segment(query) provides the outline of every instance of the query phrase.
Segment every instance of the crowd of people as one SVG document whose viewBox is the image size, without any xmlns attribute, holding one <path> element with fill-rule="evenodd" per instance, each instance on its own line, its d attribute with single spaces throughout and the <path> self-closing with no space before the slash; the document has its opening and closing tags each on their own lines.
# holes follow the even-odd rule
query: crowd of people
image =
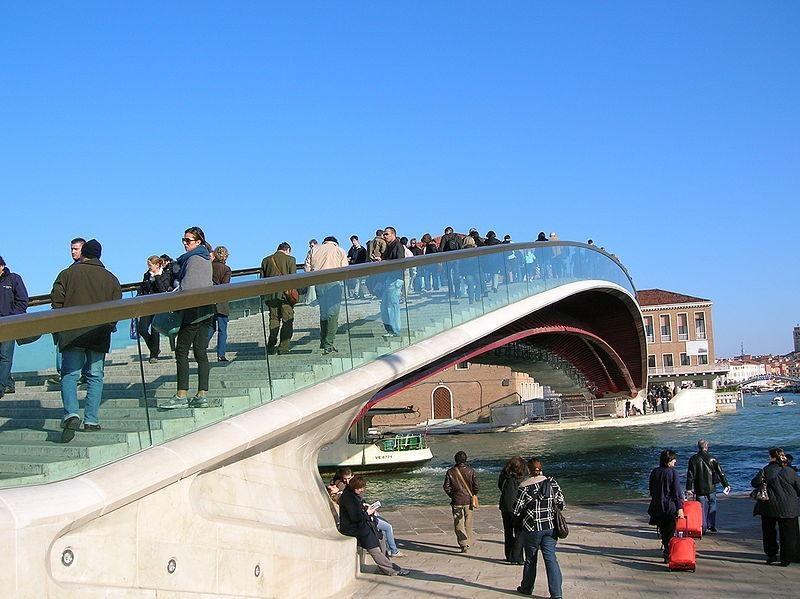
<svg viewBox="0 0 800 599">
<path fill-rule="evenodd" d="M 689 459 L 686 477 L 686 492 L 682 488 L 676 467 L 678 455 L 674 450 L 666 449 L 661 452 L 658 467 L 651 472 L 649 483 L 651 500 L 648 510 L 651 524 L 657 526 L 661 538 L 663 557 L 666 564 L 670 558 L 670 541 L 676 533 L 676 521 L 685 518 L 684 507 L 688 497 L 700 502 L 702 515 L 702 534 L 713 534 L 717 532 L 717 485 L 722 485 L 723 494 L 730 494 L 730 486 L 719 461 L 709 453 L 709 442 L 702 438 L 697 445 L 698 451 Z M 767 564 L 773 564 L 785 567 L 800 561 L 800 526 L 797 521 L 800 514 L 800 479 L 794 466 L 792 456 L 780 448 L 771 448 L 769 452 L 769 462 L 753 478 L 750 483 L 754 490 L 751 496 L 755 501 L 753 515 L 761 518 L 762 542 Z"/>
<path fill-rule="evenodd" d="M 503 281 L 568 276 L 583 266 L 570 258 L 561 246 L 555 246 L 546 252 L 519 251 L 487 256 L 478 264 L 478 258 L 414 267 L 382 274 L 312 286 L 307 290 L 306 303 L 319 305 L 320 348 L 324 354 L 337 353 L 336 336 L 344 293 L 353 298 L 379 298 L 385 339 L 401 336 L 404 328 L 401 307 L 405 294 L 433 292 L 445 287 L 451 297 L 467 298 L 470 304 L 495 291 Z M 208 348 L 213 335 L 217 333 L 217 362 L 226 363 L 229 306 L 225 303 L 136 318 L 132 331 L 146 346 L 150 364 L 160 360 L 162 336 L 167 336 L 176 361 L 177 388 L 173 397 L 159 405 L 159 409 L 198 408 L 208 407 L 209 372 Z M 99 431 L 99 406 L 102 398 L 105 355 L 109 352 L 114 323 L 84 330 L 62 332 L 52 335 L 56 346 L 56 374 L 47 383 L 60 389 L 64 406 L 62 442 L 70 442 L 78 430 Z M 448 226 L 438 238 L 426 232 L 418 239 L 398 236 L 396 228 L 387 225 L 362 247 L 358 235 L 351 235 L 349 251 L 342 249 L 334 236 L 325 237 L 321 245 L 312 239 L 303 265 L 308 273 L 352 265 L 511 243 L 510 235 L 499 238 L 493 230 L 482 236 L 473 228 L 464 236 Z M 211 247 L 201 227 L 188 227 L 181 239 L 184 251 L 175 260 L 167 254 L 149 256 L 137 295 L 148 295 L 203 288 L 230 283 L 232 272 L 227 263 L 230 251 L 224 246 Z M 120 280 L 101 263 L 101 242 L 77 237 L 70 242 L 71 264 L 59 273 L 51 291 L 51 307 L 57 309 L 121 299 Z M 264 299 L 269 315 L 268 354 L 287 354 L 290 350 L 297 290 L 288 290 Z M 13 272 L 0 257 L 0 317 L 25 313 L 29 299 L 21 276 Z M 281 242 L 274 253 L 262 259 L 261 278 L 295 274 L 298 267 L 288 242 Z M 16 391 L 11 374 L 15 341 L 0 342 L 0 396 Z M 189 397 L 189 351 L 197 362 L 197 390 Z M 82 422 L 78 411 L 77 388 L 81 384 L 86 384 L 86 408 Z M 559 241 L 555 232 L 548 237 L 541 231 L 537 241 Z"/>
</svg>

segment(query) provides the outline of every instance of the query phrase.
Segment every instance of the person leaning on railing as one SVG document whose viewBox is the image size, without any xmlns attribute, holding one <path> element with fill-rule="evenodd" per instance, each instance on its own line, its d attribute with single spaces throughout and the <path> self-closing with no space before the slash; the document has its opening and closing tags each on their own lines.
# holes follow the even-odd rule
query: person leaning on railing
<svg viewBox="0 0 800 599">
<path fill-rule="evenodd" d="M 86 405 L 84 415 L 84 431 L 100 431 L 99 410 L 103 390 L 105 354 L 110 350 L 111 336 L 116 324 L 110 323 L 91 327 L 59 332 L 57 336 L 59 350 L 62 354 L 61 373 L 61 396 L 64 407 L 61 442 L 67 443 L 73 439 L 76 431 L 80 429 L 79 407 L 77 393 L 78 380 L 85 365 L 89 366 L 88 373 L 84 370 L 87 383 Z M 82 245 L 80 262 L 61 271 L 54 282 L 51 294 L 51 304 L 54 309 L 65 308 L 121 299 L 122 295 L 119 279 L 107 270 L 100 260 L 102 248 L 98 240 L 92 239 Z"/>
</svg>

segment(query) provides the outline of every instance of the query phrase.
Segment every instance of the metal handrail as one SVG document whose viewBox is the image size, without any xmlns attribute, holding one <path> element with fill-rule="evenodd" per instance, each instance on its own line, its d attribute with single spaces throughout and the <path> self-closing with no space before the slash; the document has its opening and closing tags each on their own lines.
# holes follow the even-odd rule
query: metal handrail
<svg viewBox="0 0 800 599">
<path fill-rule="evenodd" d="M 93 304 L 5 317 L 0 318 L 0 341 L 28 338 L 38 335 L 121 321 L 132 318 L 266 295 L 271 295 L 290 289 L 354 279 L 405 269 L 515 251 L 561 247 L 577 247 L 587 249 L 605 256 L 619 267 L 635 290 L 632 278 L 626 269 L 617 258 L 595 246 L 577 242 L 561 241 L 557 242 L 531 242 L 512 244 L 504 244 L 410 257 L 397 260 L 374 262 L 321 271 L 282 276 L 171 293 L 161 293 Z"/>
</svg>

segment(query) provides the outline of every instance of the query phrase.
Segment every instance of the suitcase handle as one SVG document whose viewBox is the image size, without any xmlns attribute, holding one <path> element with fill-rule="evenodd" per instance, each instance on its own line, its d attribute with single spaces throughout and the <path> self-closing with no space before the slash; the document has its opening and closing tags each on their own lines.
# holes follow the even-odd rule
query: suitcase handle
<svg viewBox="0 0 800 599">
<path fill-rule="evenodd" d="M 682 532 L 687 534 L 688 536 L 688 518 L 684 517 L 677 517 L 676 520 L 676 533 L 678 532 Z M 685 524 L 684 530 L 680 530 L 677 526 L 677 524 L 682 520 L 683 520 Z"/>
</svg>

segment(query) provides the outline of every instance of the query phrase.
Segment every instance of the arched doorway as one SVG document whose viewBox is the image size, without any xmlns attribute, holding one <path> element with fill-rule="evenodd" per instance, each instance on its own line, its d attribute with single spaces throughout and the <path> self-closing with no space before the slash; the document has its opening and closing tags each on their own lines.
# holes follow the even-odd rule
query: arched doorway
<svg viewBox="0 0 800 599">
<path fill-rule="evenodd" d="M 453 418 L 453 410 L 452 393 L 448 387 L 444 386 L 437 386 L 432 393 L 432 419 L 448 419 Z"/>
</svg>

